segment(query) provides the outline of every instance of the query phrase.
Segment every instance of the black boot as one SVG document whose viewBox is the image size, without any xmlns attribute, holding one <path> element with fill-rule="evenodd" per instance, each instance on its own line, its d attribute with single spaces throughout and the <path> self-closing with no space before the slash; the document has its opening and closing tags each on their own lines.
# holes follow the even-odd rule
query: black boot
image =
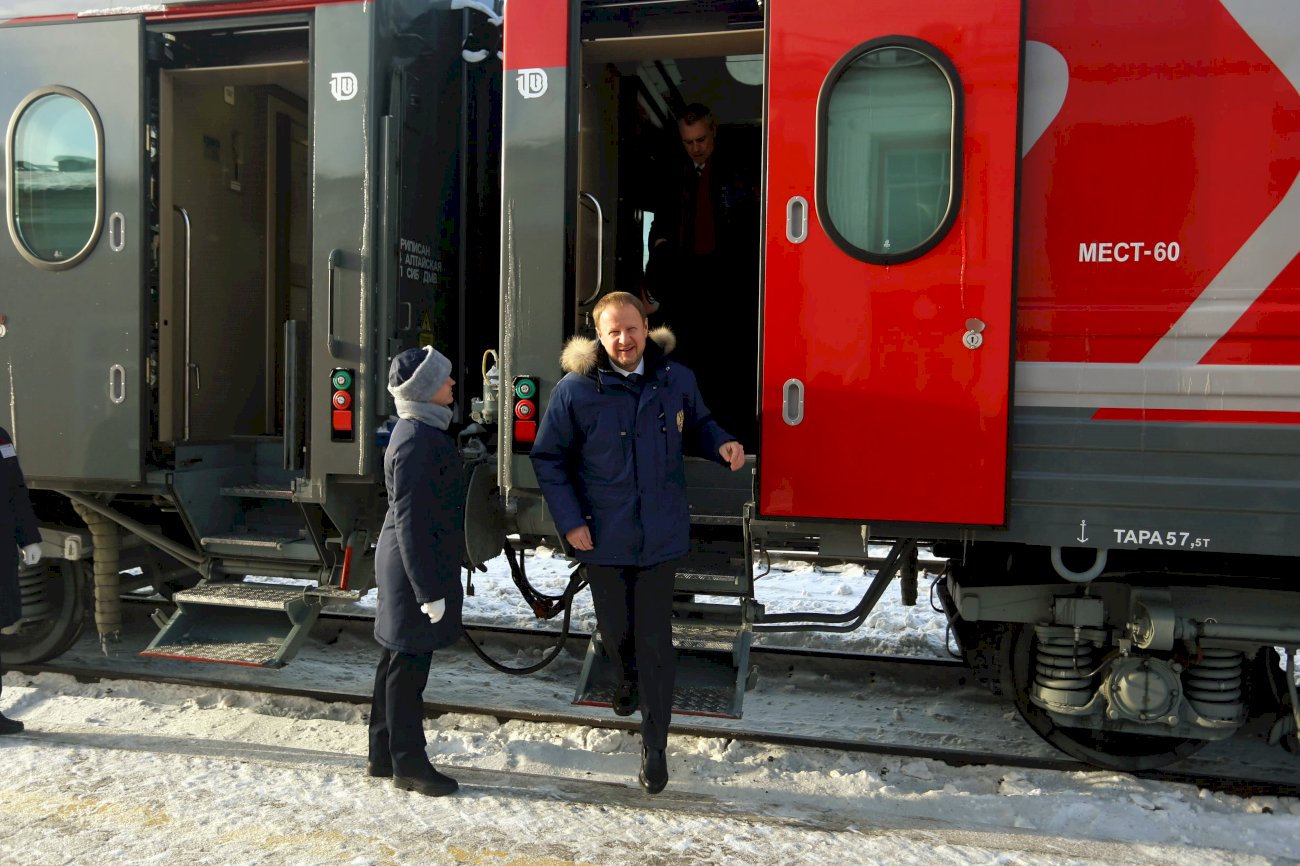
<svg viewBox="0 0 1300 866">
<path fill-rule="evenodd" d="M 393 776 L 393 769 L 390 761 L 377 760 L 370 760 L 367 764 L 367 775 L 371 777 L 380 778 L 387 778 Z"/>
<path fill-rule="evenodd" d="M 428 769 L 415 776 L 394 776 L 394 786 L 403 790 L 410 790 L 431 797 L 438 797 L 453 794 L 458 790 L 458 784 L 455 780 L 440 773 L 430 765 Z"/>
<path fill-rule="evenodd" d="M 616 715 L 623 716 L 629 716 L 639 708 L 639 691 L 636 682 L 625 679 L 616 686 L 612 701 L 612 706 Z"/>
<path fill-rule="evenodd" d="M 648 749 L 643 747 L 642 759 L 639 780 L 642 787 L 648 794 L 654 795 L 662 791 L 668 782 L 668 771 L 666 761 L 666 749 Z"/>
<path fill-rule="evenodd" d="M 10 719 L 0 714 L 0 735 L 7 735 L 21 733 L 25 727 L 23 722 L 16 720 Z"/>
</svg>

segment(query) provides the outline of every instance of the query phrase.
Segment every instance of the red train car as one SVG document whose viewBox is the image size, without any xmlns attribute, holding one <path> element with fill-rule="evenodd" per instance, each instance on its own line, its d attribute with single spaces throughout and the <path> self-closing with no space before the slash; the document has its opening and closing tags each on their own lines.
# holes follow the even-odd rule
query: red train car
<svg viewBox="0 0 1300 866">
<path fill-rule="evenodd" d="M 1251 712 L 1276 714 L 1275 740 L 1294 730 L 1294 688 L 1278 670 L 1275 646 L 1296 649 L 1300 539 L 1300 186 L 1300 71 L 1290 47 L 1300 38 L 1300 8 L 1280 0 L 1087 0 L 1071 4 L 933 0 L 638 4 L 552 1 L 513 5 L 505 18 L 501 366 L 505 382 L 531 376 L 545 405 L 563 339 L 591 331 L 590 306 L 607 290 L 650 291 L 673 323 L 708 342 L 691 360 L 725 367 L 731 384 L 704 393 L 722 418 L 754 421 L 752 490 L 696 466 L 693 513 L 700 556 L 746 564 L 735 573 L 687 565 L 678 590 L 737 595 L 736 632 L 789 627 L 747 607 L 756 552 L 777 545 L 860 559 L 872 538 L 897 541 L 886 575 L 907 574 L 911 542 L 929 542 L 950 561 L 941 591 L 962 649 L 983 679 L 1012 695 L 1029 722 L 1056 744 L 1083 759 L 1129 768 L 1161 764 L 1238 729 Z M 718 150 L 750 166 L 762 200 L 750 245 L 696 283 L 655 284 L 651 226 L 665 208 L 656 170 L 683 157 L 675 116 L 695 101 L 712 107 Z M 502 425 L 500 483 L 509 512 L 524 535 L 553 536 L 523 455 L 530 427 Z M 503 418 L 520 402 L 505 389 Z"/>
</svg>

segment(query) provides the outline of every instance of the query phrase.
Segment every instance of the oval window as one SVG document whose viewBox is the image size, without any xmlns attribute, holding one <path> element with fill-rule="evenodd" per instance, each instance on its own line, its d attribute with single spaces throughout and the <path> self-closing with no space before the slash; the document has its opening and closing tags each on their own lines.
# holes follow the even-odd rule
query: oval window
<svg viewBox="0 0 1300 866">
<path fill-rule="evenodd" d="M 29 96 L 18 108 L 9 127 L 7 166 L 9 196 L 8 219 L 11 237 L 23 256 L 37 266 L 53 270 L 70 267 L 88 255 L 98 237 L 101 225 L 102 171 L 102 131 L 98 117 L 84 96 L 67 88 L 51 87 Z"/>
<path fill-rule="evenodd" d="M 939 50 L 923 41 L 902 37 L 889 37 L 860 46 L 832 69 L 820 100 L 819 208 L 831 237 L 848 254 L 871 263 L 888 264 L 916 258 L 936 245 L 956 217 L 960 173 L 954 176 L 953 165 L 960 166 L 960 87 L 955 68 Z"/>
</svg>

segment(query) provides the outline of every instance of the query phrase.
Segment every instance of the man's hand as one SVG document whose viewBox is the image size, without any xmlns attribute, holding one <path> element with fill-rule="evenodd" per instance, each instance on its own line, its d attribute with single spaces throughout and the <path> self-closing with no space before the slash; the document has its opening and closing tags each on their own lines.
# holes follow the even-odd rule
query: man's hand
<svg viewBox="0 0 1300 866">
<path fill-rule="evenodd" d="M 33 543 L 22 547 L 22 554 L 24 565 L 30 566 L 38 564 L 41 558 L 41 547 L 40 543 Z"/>
<path fill-rule="evenodd" d="M 419 609 L 427 615 L 431 623 L 436 624 L 444 617 L 446 607 L 444 599 L 439 599 L 434 601 L 421 604 Z"/>
<path fill-rule="evenodd" d="M 588 551 L 593 549 L 593 544 L 589 527 L 585 523 L 568 531 L 565 535 L 566 539 L 571 546 L 578 550 Z"/>
<path fill-rule="evenodd" d="M 743 467 L 745 455 L 743 447 L 738 441 L 733 440 L 725 443 L 719 448 L 719 453 L 723 460 L 727 462 L 732 471 L 737 471 Z"/>
</svg>

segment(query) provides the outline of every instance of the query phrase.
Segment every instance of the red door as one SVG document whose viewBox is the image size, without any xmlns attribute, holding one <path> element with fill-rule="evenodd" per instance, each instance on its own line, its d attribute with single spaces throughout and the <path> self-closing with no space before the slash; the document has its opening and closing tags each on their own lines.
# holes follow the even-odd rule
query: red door
<svg viewBox="0 0 1300 866">
<path fill-rule="evenodd" d="M 768 7 L 767 152 L 760 512 L 766 516 L 992 525 L 1005 523 L 1017 173 L 1017 134 L 1022 23 L 1021 0 L 954 3 L 949 0 L 826 0 L 811 7 L 796 0 L 772 0 Z"/>
</svg>

